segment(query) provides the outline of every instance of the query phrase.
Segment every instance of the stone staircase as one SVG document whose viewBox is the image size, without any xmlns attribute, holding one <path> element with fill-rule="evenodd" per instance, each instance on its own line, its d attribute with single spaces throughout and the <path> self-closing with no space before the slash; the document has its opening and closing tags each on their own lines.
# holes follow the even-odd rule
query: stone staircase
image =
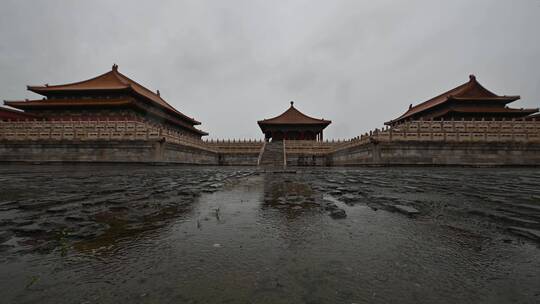
<svg viewBox="0 0 540 304">
<path fill-rule="evenodd" d="M 280 169 L 284 169 L 284 146 L 283 141 L 276 141 L 274 142 L 266 142 L 264 148 L 261 152 L 260 160 L 258 165 L 265 168 Z"/>
</svg>

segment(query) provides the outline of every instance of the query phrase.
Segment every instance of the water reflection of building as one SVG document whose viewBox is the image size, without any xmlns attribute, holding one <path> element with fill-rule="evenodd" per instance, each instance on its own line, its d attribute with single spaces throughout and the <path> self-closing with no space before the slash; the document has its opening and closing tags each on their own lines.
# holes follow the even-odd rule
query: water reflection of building
<svg viewBox="0 0 540 304">
<path fill-rule="evenodd" d="M 258 121 L 258 124 L 264 134 L 267 141 L 271 140 L 276 141 L 285 139 L 288 140 L 314 140 L 323 141 L 323 130 L 332 122 L 329 120 L 319 119 L 308 116 L 296 109 L 292 100 L 290 108 L 278 116 L 268 119 Z"/>
<path fill-rule="evenodd" d="M 18 101 L 5 101 L 5 104 L 25 112 L 15 112 L 7 110 L 0 111 L 0 119 L 4 117 L 11 120 L 35 119 L 69 121 L 111 121 L 134 120 L 147 121 L 176 131 L 185 136 L 199 138 L 208 134 L 194 127 L 201 124 L 200 122 L 178 111 L 161 97 L 159 91 L 153 92 L 119 72 L 117 65 L 113 65 L 112 70 L 94 78 L 79 82 L 59 85 L 27 86 L 29 91 L 45 96 L 43 99 Z"/>
<path fill-rule="evenodd" d="M 263 208 L 268 208 L 277 209 L 289 218 L 294 218 L 307 213 L 320 213 L 320 201 L 322 197 L 319 193 L 313 190 L 310 184 L 293 174 L 287 174 L 269 173 L 264 175 L 264 197 Z"/>
</svg>

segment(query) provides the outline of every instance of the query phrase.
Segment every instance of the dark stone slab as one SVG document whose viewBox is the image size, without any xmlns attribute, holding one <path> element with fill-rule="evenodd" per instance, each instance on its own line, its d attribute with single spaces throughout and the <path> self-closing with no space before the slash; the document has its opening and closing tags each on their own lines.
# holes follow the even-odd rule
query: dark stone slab
<svg viewBox="0 0 540 304">
<path fill-rule="evenodd" d="M 419 211 L 416 209 L 412 207 L 403 205 L 394 205 L 393 208 L 397 211 L 399 212 L 410 216 L 419 214 Z"/>
<path fill-rule="evenodd" d="M 343 219 L 347 217 L 345 210 L 341 209 L 336 209 L 331 211 L 330 216 L 335 219 Z"/>
</svg>

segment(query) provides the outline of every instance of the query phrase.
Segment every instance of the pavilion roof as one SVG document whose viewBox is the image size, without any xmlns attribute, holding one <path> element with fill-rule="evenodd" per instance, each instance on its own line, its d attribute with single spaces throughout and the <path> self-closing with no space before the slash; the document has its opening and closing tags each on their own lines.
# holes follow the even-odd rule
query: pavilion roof
<svg viewBox="0 0 540 304">
<path fill-rule="evenodd" d="M 531 119 L 529 120 L 536 119 L 540 119 L 540 113 L 535 113 L 533 114 L 532 114 L 526 117 L 526 119 Z"/>
<path fill-rule="evenodd" d="M 275 117 L 258 121 L 258 125 L 275 125 L 279 124 L 294 125 L 328 125 L 332 122 L 329 120 L 319 119 L 311 117 L 302 113 L 294 107 L 294 104 L 291 100 L 291 106 L 286 111 L 279 115 Z"/>
<path fill-rule="evenodd" d="M 537 108 L 525 108 L 517 109 L 519 108 L 496 107 L 483 107 L 477 106 L 473 107 L 463 106 L 452 106 L 441 112 L 437 113 L 437 116 L 445 115 L 449 113 L 481 113 L 503 115 L 509 117 L 520 117 L 529 115 L 537 112 L 540 110 Z"/>
<path fill-rule="evenodd" d="M 159 91 L 155 93 L 133 80 L 124 75 L 118 71 L 118 67 L 115 63 L 110 71 L 96 77 L 83 81 L 59 85 L 27 86 L 28 90 L 46 96 L 50 93 L 55 92 L 86 91 L 97 91 L 101 90 L 105 91 L 114 90 L 112 91 L 121 90 L 130 91 L 150 101 L 157 106 L 175 114 L 188 121 L 196 125 L 201 124 L 196 120 L 187 116 L 177 110 L 161 98 Z"/>
<path fill-rule="evenodd" d="M 4 107 L 0 106 L 0 120 L 3 119 L 29 119 L 38 118 L 38 116 L 21 111 Z"/>
<path fill-rule="evenodd" d="M 132 102 L 129 98 L 113 99 L 100 98 L 86 99 L 69 98 L 67 99 L 47 99 L 11 101 L 6 100 L 4 103 L 9 106 L 20 109 L 44 108 L 54 106 L 119 106 L 131 104 Z"/>
<path fill-rule="evenodd" d="M 472 112 L 487 113 L 522 113 L 526 115 L 535 113 L 540 110 L 537 108 L 512 108 L 500 107 L 502 108 L 494 107 L 467 107 L 460 106 L 456 107 L 451 107 L 448 111 L 466 113 Z"/>
<path fill-rule="evenodd" d="M 479 101 L 498 102 L 506 104 L 514 101 L 520 99 L 520 96 L 503 96 L 497 95 L 484 87 L 479 83 L 474 75 L 469 75 L 469 81 L 461 85 L 430 99 L 415 106 L 411 106 L 404 114 L 397 118 L 386 123 L 389 124 L 402 120 L 452 100 L 459 101 Z M 483 107 L 476 110 L 480 113 Z"/>
</svg>

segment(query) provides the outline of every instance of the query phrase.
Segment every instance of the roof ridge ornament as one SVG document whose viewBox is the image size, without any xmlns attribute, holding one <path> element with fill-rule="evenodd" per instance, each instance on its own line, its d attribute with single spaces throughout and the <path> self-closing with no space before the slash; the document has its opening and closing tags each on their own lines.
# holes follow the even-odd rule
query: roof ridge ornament
<svg viewBox="0 0 540 304">
<path fill-rule="evenodd" d="M 470 74 L 469 77 L 470 81 L 476 81 L 476 76 L 474 74 Z"/>
<path fill-rule="evenodd" d="M 114 63 L 112 67 L 113 72 L 114 71 L 117 71 L 118 69 L 118 65 Z"/>
<path fill-rule="evenodd" d="M 293 107 L 294 103 L 294 101 L 290 101 L 291 107 Z"/>
<path fill-rule="evenodd" d="M 160 91 L 158 89 L 156 92 L 157 96 L 160 96 Z"/>
</svg>

